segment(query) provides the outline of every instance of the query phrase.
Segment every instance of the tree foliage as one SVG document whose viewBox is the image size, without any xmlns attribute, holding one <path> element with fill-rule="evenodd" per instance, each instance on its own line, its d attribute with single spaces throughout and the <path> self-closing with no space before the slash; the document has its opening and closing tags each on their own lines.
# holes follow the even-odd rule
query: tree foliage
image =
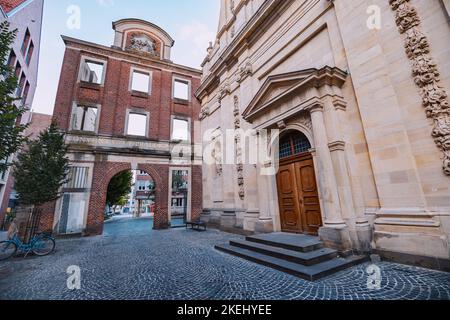
<svg viewBox="0 0 450 320">
<path fill-rule="evenodd" d="M 64 134 L 60 133 L 55 123 L 52 123 L 50 127 L 41 133 L 37 139 L 29 141 L 26 146 L 19 154 L 13 165 L 15 184 L 15 188 L 18 194 L 18 200 L 21 205 L 33 205 L 38 206 L 57 199 L 61 196 L 60 189 L 66 183 L 69 170 L 69 160 L 67 157 L 67 147 L 64 140 Z"/>
<path fill-rule="evenodd" d="M 128 195 L 131 191 L 133 180 L 133 175 L 131 171 L 125 171 L 116 175 L 111 181 L 108 187 L 107 198 L 107 205 L 112 206 L 122 205 L 122 206 L 126 204 L 126 202 Z"/>
<path fill-rule="evenodd" d="M 7 64 L 11 50 L 10 48 L 16 37 L 17 30 L 9 31 L 9 22 L 5 21 L 0 24 L 0 161 L 7 159 L 13 154 L 17 152 L 26 139 L 23 135 L 23 133 L 27 126 L 23 125 L 17 124 L 17 120 L 23 115 L 26 110 L 19 98 L 15 96 L 18 86 L 18 80 L 12 68 Z M 0 163 L 0 171 L 6 170 L 7 163 Z"/>
</svg>

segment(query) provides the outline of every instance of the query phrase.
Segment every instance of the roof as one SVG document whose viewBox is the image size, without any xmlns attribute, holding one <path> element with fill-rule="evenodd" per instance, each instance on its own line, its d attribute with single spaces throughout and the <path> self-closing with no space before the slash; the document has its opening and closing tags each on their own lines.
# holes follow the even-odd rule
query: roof
<svg viewBox="0 0 450 320">
<path fill-rule="evenodd" d="M 5 13 L 9 13 L 13 10 L 21 5 L 28 0 L 0 0 L 0 6 Z"/>
</svg>

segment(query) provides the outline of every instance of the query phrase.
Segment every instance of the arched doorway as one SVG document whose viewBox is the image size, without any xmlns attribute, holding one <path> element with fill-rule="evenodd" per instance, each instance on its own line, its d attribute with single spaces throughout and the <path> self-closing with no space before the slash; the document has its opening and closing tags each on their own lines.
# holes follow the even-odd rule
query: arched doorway
<svg viewBox="0 0 450 320">
<path fill-rule="evenodd" d="M 311 235 L 317 235 L 319 229 L 322 225 L 322 221 L 320 205 L 313 158 L 310 152 L 311 144 L 306 136 L 302 133 L 298 131 L 292 130 L 285 133 L 280 137 L 279 152 L 280 162 L 280 166 L 277 178 L 277 184 L 280 212 L 281 226 L 282 232 L 299 233 L 303 233 Z"/>
<path fill-rule="evenodd" d="M 121 172 L 133 170 L 131 163 L 117 162 L 108 162 L 97 162 L 94 169 L 91 192 L 90 193 L 89 208 L 85 231 L 85 235 L 99 235 L 103 233 L 105 210 L 105 205 L 107 201 L 107 190 L 111 180 L 115 176 Z M 159 230 L 168 228 L 169 224 L 168 219 L 168 190 L 167 186 L 168 182 L 168 171 L 166 166 L 151 164 L 139 164 L 136 170 L 141 170 L 150 175 L 155 185 L 154 190 L 155 205 L 153 223 L 153 229 Z"/>
<path fill-rule="evenodd" d="M 150 220 L 154 217 L 156 208 L 156 184 L 151 175 L 142 170 L 126 170 L 118 173 L 109 181 L 106 197 L 104 221 L 114 220 L 131 219 L 135 218 L 138 219 L 144 218 Z"/>
</svg>

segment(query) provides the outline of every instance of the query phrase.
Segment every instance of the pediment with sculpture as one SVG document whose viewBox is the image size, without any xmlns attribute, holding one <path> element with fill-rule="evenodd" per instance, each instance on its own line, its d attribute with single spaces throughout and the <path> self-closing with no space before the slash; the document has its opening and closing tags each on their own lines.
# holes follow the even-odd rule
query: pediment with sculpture
<svg viewBox="0 0 450 320">
<path fill-rule="evenodd" d="M 161 57 L 161 42 L 157 39 L 149 35 L 150 34 L 136 32 L 132 32 L 127 35 L 126 45 L 125 49 L 134 53 L 151 56 L 152 57 Z"/>
</svg>

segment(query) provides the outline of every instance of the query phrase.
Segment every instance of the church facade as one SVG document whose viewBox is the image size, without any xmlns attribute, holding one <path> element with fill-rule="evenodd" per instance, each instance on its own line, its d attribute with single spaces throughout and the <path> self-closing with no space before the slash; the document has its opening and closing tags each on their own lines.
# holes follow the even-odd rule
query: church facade
<svg viewBox="0 0 450 320">
<path fill-rule="evenodd" d="M 324 243 L 343 252 L 368 252 L 375 250 L 386 257 L 401 261 L 421 260 L 438 267 L 450 261 L 450 115 L 448 94 L 450 87 L 450 23 L 448 2 L 444 0 L 375 0 L 369 4 L 363 0 L 330 1 L 326 0 L 222 0 L 219 28 L 216 41 L 210 47 L 203 65 L 203 78 L 197 93 L 202 105 L 200 117 L 206 155 L 213 159 L 203 164 L 203 220 L 222 229 L 244 233 L 281 231 L 319 236 Z M 251 158 L 265 148 L 264 157 Z"/>
</svg>

